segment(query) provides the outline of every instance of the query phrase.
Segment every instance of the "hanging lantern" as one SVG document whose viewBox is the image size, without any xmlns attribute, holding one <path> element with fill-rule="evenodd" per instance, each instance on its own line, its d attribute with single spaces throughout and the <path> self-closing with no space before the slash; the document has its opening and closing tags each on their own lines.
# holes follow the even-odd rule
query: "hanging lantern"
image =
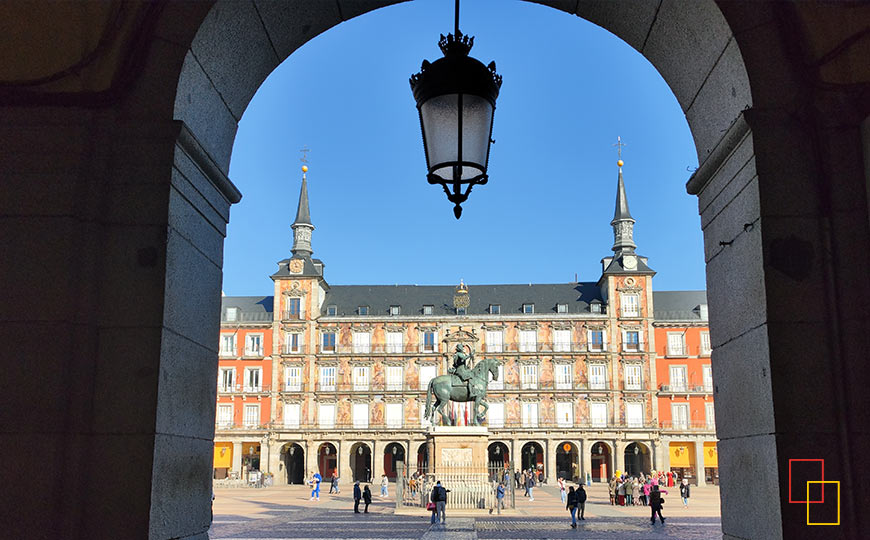
<svg viewBox="0 0 870 540">
<path fill-rule="evenodd" d="M 396 455 L 398 451 L 398 447 L 397 446 L 393 446 L 391 451 L 393 455 Z"/>
<path fill-rule="evenodd" d="M 289 453 L 291 456 L 295 454 L 296 447 L 295 446 L 291 446 L 289 450 Z"/>
<path fill-rule="evenodd" d="M 439 47 L 445 56 L 431 63 L 426 60 L 422 62 L 421 71 L 410 78 L 410 83 L 418 108 L 428 172 L 428 183 L 441 185 L 450 201 L 454 203 L 454 216 L 459 219 L 462 211 L 461 204 L 467 200 L 473 186 L 487 184 L 488 178 L 487 171 L 495 106 L 502 80 L 496 72 L 495 61 L 486 66 L 480 61 L 469 56 L 475 38 L 461 34 L 459 27 L 459 0 L 456 0 L 454 33 L 440 36 Z"/>
<path fill-rule="evenodd" d="M 362 446 L 359 446 L 358 449 L 358 454 L 361 455 L 362 455 L 364 451 Z"/>
<path fill-rule="evenodd" d="M 329 446 L 325 446 L 324 449 L 324 453 L 327 455 L 329 455 L 331 450 Z"/>
<path fill-rule="evenodd" d="M 633 451 L 634 454 L 637 455 L 639 454 L 639 447 L 636 445 L 635 444 Z"/>
</svg>

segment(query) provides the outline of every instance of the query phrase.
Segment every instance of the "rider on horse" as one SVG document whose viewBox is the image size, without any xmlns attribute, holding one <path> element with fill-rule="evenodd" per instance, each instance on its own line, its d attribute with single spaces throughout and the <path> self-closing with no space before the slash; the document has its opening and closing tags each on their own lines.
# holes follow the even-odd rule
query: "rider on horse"
<svg viewBox="0 0 870 540">
<path fill-rule="evenodd" d="M 453 356 L 453 367 L 448 369 L 448 373 L 454 374 L 468 387 L 469 397 L 473 398 L 480 394 L 480 389 L 475 385 L 470 382 L 473 375 L 472 370 L 467 366 L 466 362 L 473 359 L 473 351 L 470 351 L 470 354 L 466 353 L 462 344 L 457 344 L 455 349 L 456 351 Z"/>
</svg>

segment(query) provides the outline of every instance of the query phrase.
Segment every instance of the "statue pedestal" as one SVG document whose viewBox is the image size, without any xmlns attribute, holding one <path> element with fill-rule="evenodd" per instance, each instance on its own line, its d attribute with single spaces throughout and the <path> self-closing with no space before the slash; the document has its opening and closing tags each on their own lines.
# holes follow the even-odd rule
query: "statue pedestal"
<svg viewBox="0 0 870 540">
<path fill-rule="evenodd" d="M 436 472 L 442 471 L 446 472 L 451 469 L 462 469 L 468 472 L 475 472 L 486 473 L 488 454 L 489 433 L 487 427 L 477 426 L 434 426 L 427 431 L 427 442 L 429 446 L 430 463 L 434 466 Z"/>
</svg>

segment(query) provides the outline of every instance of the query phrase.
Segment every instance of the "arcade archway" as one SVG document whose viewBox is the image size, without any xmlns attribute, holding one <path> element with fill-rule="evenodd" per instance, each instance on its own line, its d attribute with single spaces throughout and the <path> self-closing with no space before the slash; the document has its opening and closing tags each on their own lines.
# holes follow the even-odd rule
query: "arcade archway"
<svg viewBox="0 0 870 540">
<path fill-rule="evenodd" d="M 539 480 L 545 479 L 547 472 L 545 469 L 545 459 L 543 447 L 538 442 L 529 442 L 524 444 L 521 450 L 521 468 L 525 471 L 532 470 L 536 473 Z"/>
<path fill-rule="evenodd" d="M 384 449 L 383 461 L 384 473 L 390 481 L 395 481 L 397 477 L 397 463 L 401 462 L 405 463 L 405 449 L 403 445 L 399 443 L 394 442 L 387 445 Z"/>
<path fill-rule="evenodd" d="M 353 481 L 367 482 L 371 482 L 372 466 L 372 461 L 371 448 L 368 444 L 360 442 L 351 446 L 349 457 Z"/>
<path fill-rule="evenodd" d="M 499 442 L 493 442 L 488 445 L 488 466 L 490 469 L 503 468 L 510 468 L 510 451 L 506 444 Z"/>
<path fill-rule="evenodd" d="M 304 484 L 306 479 L 304 449 L 298 443 L 287 443 L 281 449 L 281 460 L 284 471 L 287 484 Z"/>
<path fill-rule="evenodd" d="M 565 441 L 560 443 L 556 446 L 556 476 L 574 482 L 579 482 L 581 473 L 580 466 L 580 455 L 578 447 L 573 443 Z"/>
<path fill-rule="evenodd" d="M 317 462 L 318 470 L 324 480 L 331 478 L 332 474 L 337 471 L 338 458 L 336 446 L 331 443 L 327 442 L 320 445 L 318 449 L 318 458 Z"/>
<path fill-rule="evenodd" d="M 634 442 L 626 446 L 624 453 L 625 472 L 630 475 L 635 476 L 642 474 L 648 475 L 652 469 L 651 453 L 649 447 L 642 443 Z"/>
<path fill-rule="evenodd" d="M 591 474 L 593 482 L 607 482 L 613 473 L 612 464 L 612 454 L 610 446 L 603 442 L 597 442 L 592 445 L 590 450 L 591 454 Z"/>
</svg>

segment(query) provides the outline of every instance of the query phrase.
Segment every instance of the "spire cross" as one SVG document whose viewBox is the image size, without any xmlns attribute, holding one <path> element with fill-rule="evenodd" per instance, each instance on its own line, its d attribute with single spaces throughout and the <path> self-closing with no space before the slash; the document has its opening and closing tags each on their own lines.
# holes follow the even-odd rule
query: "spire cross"
<svg viewBox="0 0 870 540">
<path fill-rule="evenodd" d="M 621 159 L 621 156 L 622 148 L 627 145 L 621 142 L 621 138 L 622 137 L 618 136 L 617 143 L 611 146 L 614 146 L 618 148 L 618 158 Z"/>
<path fill-rule="evenodd" d="M 300 160 L 302 163 L 307 164 L 308 162 L 307 157 L 307 153 L 311 151 L 310 150 L 307 146 L 308 145 L 304 145 L 302 149 L 298 150 L 302 153 L 302 158 L 301 156 Z"/>
</svg>

